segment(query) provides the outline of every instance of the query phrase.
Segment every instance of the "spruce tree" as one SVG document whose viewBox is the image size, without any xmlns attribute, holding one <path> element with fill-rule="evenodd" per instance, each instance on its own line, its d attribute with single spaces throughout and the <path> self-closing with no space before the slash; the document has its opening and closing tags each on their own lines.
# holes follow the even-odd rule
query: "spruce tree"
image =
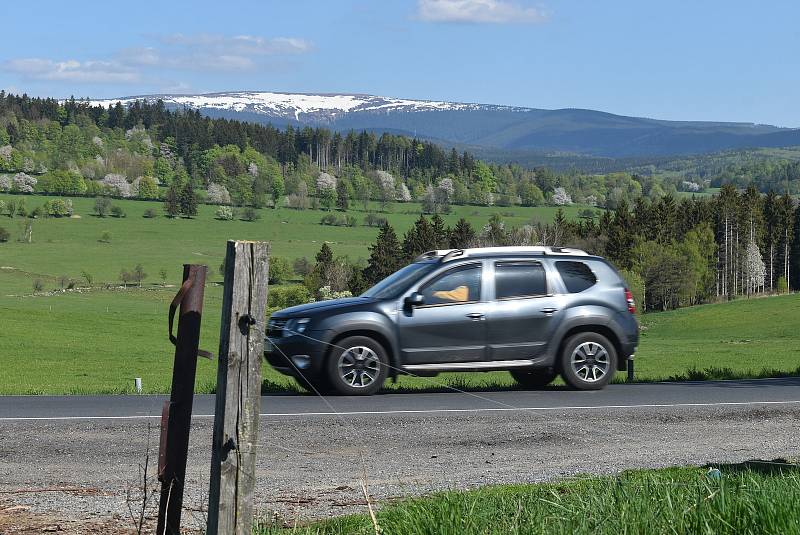
<svg viewBox="0 0 800 535">
<path fill-rule="evenodd" d="M 347 211 L 349 206 L 349 196 L 347 188 L 347 185 L 343 179 L 338 179 L 336 187 L 336 196 L 337 194 L 336 203 L 337 209 L 343 211 Z"/>
<path fill-rule="evenodd" d="M 402 248 L 404 258 L 408 261 L 413 261 L 414 258 L 423 253 L 437 248 L 436 240 L 431 225 L 425 217 L 421 215 L 412 228 L 408 230 L 404 237 Z"/>
<path fill-rule="evenodd" d="M 450 229 L 446 227 L 444 221 L 438 213 L 432 216 L 430 223 L 433 240 L 435 249 L 442 249 L 448 247 L 450 239 Z"/>
<path fill-rule="evenodd" d="M 180 205 L 180 212 L 186 217 L 190 218 L 197 215 L 197 207 L 198 203 L 196 194 L 191 180 L 187 180 L 184 185 L 180 193 L 179 203 Z"/>
<path fill-rule="evenodd" d="M 332 266 L 333 262 L 333 253 L 328 243 L 324 241 L 319 251 L 315 256 L 316 264 L 317 268 L 322 270 L 323 272 L 328 270 Z"/>
<path fill-rule="evenodd" d="M 180 185 L 178 181 L 172 181 L 165 197 L 164 206 L 164 210 L 169 218 L 175 218 L 180 212 L 181 207 L 180 204 L 180 195 L 181 197 Z"/>
<path fill-rule="evenodd" d="M 364 277 L 369 285 L 373 285 L 396 271 L 402 266 L 401 247 L 395 231 L 391 225 L 384 223 L 380 230 L 375 243 L 369 247 L 370 255 L 367 266 L 364 271 Z"/>
<path fill-rule="evenodd" d="M 470 223 L 465 218 L 460 218 L 450 234 L 449 243 L 450 248 L 459 249 L 468 248 L 474 243 L 476 235 L 474 230 Z"/>
</svg>

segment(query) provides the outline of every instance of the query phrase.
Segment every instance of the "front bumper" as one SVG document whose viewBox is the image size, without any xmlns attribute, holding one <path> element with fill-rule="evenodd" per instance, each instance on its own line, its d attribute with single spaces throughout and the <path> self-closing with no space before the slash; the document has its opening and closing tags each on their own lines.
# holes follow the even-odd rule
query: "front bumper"
<svg viewBox="0 0 800 535">
<path fill-rule="evenodd" d="M 277 337 L 268 337 L 265 341 L 265 357 L 268 363 L 279 372 L 290 376 L 297 377 L 299 373 L 313 375 L 321 375 L 324 358 L 331 346 L 326 343 L 328 331 L 311 331 L 302 334 L 294 334 Z M 304 360 L 308 366 L 303 367 Z"/>
</svg>

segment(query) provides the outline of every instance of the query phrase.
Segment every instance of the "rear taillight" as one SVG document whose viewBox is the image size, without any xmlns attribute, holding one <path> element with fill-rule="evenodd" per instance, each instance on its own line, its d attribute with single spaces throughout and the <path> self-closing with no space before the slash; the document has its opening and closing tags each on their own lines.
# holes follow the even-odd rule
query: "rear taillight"
<svg viewBox="0 0 800 535">
<path fill-rule="evenodd" d="M 626 287 L 624 291 L 625 293 L 625 297 L 627 304 L 629 312 L 633 314 L 636 312 L 636 307 L 632 292 L 628 289 Z"/>
</svg>

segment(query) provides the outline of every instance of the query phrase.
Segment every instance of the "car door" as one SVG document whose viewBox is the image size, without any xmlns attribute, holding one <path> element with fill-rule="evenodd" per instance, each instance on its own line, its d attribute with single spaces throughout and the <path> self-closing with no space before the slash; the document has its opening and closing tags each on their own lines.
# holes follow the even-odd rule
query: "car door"
<svg viewBox="0 0 800 535">
<path fill-rule="evenodd" d="M 562 296 L 553 295 L 545 266 L 536 259 L 494 261 L 490 278 L 493 282 L 492 300 L 487 312 L 487 359 L 494 360 L 532 359 L 542 354 L 562 308 Z"/>
<path fill-rule="evenodd" d="M 483 281 L 483 262 L 468 262 L 448 269 L 423 282 L 415 291 L 422 296 L 422 303 L 414 306 L 404 306 L 400 312 L 399 335 L 404 364 L 426 364 L 481 361 L 485 359 L 486 341 L 486 302 L 482 299 Z"/>
</svg>

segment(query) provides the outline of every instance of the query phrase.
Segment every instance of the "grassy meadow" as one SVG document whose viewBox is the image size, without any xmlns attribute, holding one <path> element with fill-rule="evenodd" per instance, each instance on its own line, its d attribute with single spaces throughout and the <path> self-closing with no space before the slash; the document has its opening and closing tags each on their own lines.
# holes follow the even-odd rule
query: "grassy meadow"
<svg viewBox="0 0 800 535">
<path fill-rule="evenodd" d="M 319 226 L 322 211 L 261 210 L 262 219 L 255 222 L 214 220 L 214 207 L 203 206 L 194 220 L 141 217 L 148 207 L 161 213 L 159 202 L 114 201 L 128 213 L 124 219 L 92 217 L 93 199 L 73 199 L 79 218 L 34 220 L 32 244 L 18 242 L 23 219 L 0 217 L 0 225 L 11 232 L 11 241 L 0 244 L 0 384 L 0 394 L 116 393 L 133 391 L 133 378 L 142 376 L 145 392 L 166 392 L 170 386 L 173 349 L 167 339 L 167 307 L 179 284 L 182 263 L 206 263 L 213 271 L 206 288 L 201 347 L 217 351 L 221 302 L 221 277 L 218 272 L 228 238 L 271 240 L 274 254 L 290 260 L 300 256 L 313 257 L 323 241 L 329 241 L 336 254 L 348 254 L 352 259 L 365 258 L 378 229 L 361 226 L 354 228 Z M 636 357 L 636 376 L 640 380 L 789 374 L 797 370 L 798 362 L 785 348 L 795 345 L 800 337 L 794 327 L 800 320 L 800 294 L 709 305 L 643 316 L 642 342 Z M 445 384 L 460 388 L 511 388 L 514 384 L 507 372 L 480 374 L 448 374 L 426 379 L 403 377 L 389 389 L 446 389 Z M 479 227 L 496 211 L 514 226 L 533 220 L 551 220 L 554 208 L 500 208 L 456 207 L 446 219 L 450 225 L 463 216 Z M 418 216 L 418 205 L 398 204 L 386 216 L 401 235 Z M 120 288 L 119 271 L 133 268 L 139 262 L 148 274 L 141 288 Z M 198 368 L 197 391 L 210 392 L 214 387 L 216 364 L 201 359 Z M 82 270 L 93 275 L 92 288 L 56 293 L 62 276 L 80 280 Z M 265 391 L 295 389 L 293 381 L 265 368 Z M 42 204 L 47 197 L 25 196 L 28 211 Z M 43 280 L 44 291 L 35 295 L 32 286 L 35 279 Z M 166 288 L 158 277 L 161 268 L 167 271 Z M 112 235 L 108 243 L 99 241 L 105 231 Z M 573 207 L 566 212 L 573 218 L 581 208 Z M 360 222 L 366 213 L 353 210 Z"/>
<path fill-rule="evenodd" d="M 796 465 L 757 463 L 746 463 L 741 465 L 720 465 L 718 478 L 710 477 L 703 468 L 679 468 L 627 471 L 615 477 L 581 477 L 555 483 L 486 487 L 469 491 L 451 491 L 420 498 L 412 498 L 380 507 L 375 517 L 381 533 L 482 535 L 501 534 L 647 534 L 651 533 L 780 534 L 800 534 L 800 477 Z M 367 513 L 340 517 L 298 526 L 290 519 L 268 520 L 257 526 L 254 532 L 260 535 L 317 535 L 372 534 L 377 531 Z"/>
</svg>

